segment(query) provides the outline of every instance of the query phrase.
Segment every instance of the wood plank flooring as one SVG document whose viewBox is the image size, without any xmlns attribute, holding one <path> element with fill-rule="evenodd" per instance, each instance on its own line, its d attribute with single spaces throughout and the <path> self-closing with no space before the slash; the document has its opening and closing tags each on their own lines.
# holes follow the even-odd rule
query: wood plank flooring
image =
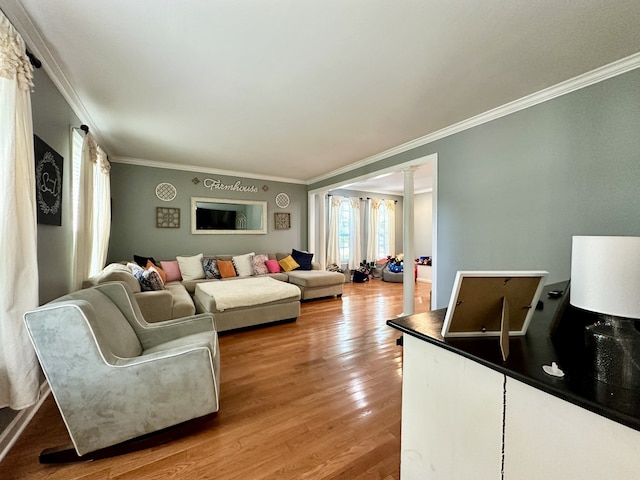
<svg viewBox="0 0 640 480">
<path fill-rule="evenodd" d="M 164 445 L 113 458 L 65 465 L 39 465 L 37 456 L 43 449 L 69 443 L 68 435 L 53 400 L 50 396 L 0 466 L 0 479 L 155 479 L 279 480 L 296 479 L 333 480 L 399 480 L 402 349 L 395 345 L 399 332 L 385 325 L 385 321 L 402 313 L 402 285 L 374 280 L 363 284 L 346 283 L 343 297 L 305 302 L 297 322 L 220 336 L 221 362 L 221 407 L 217 417 L 204 420 L 196 433 Z M 416 282 L 416 313 L 429 310 L 430 284 Z"/>
</svg>

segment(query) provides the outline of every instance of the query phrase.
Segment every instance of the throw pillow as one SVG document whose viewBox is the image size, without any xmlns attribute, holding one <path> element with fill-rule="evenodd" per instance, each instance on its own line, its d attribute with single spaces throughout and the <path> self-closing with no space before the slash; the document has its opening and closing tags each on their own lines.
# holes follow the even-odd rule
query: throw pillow
<svg viewBox="0 0 640 480">
<path fill-rule="evenodd" d="M 149 270 L 150 269 L 154 269 L 159 275 L 163 283 L 163 284 L 167 283 L 167 276 L 165 271 L 160 267 L 155 264 L 150 260 L 148 260 L 147 265 L 146 263 L 145 269 Z"/>
<path fill-rule="evenodd" d="M 203 253 L 192 256 L 177 256 L 176 258 L 178 262 L 183 280 L 194 280 L 201 279 L 205 278 L 204 270 L 202 264 Z"/>
<path fill-rule="evenodd" d="M 306 252 L 299 251 L 295 249 L 292 249 L 291 257 L 295 260 L 295 262 L 299 264 L 301 270 L 312 270 L 312 259 L 314 254 Z"/>
<path fill-rule="evenodd" d="M 290 255 L 279 261 L 278 262 L 281 267 L 283 271 L 288 272 L 296 269 L 300 267 L 300 266 Z"/>
<path fill-rule="evenodd" d="M 253 275 L 253 270 L 252 259 L 255 254 L 256 253 L 252 252 L 251 253 L 232 257 L 233 264 L 238 276 L 249 276 Z"/>
<path fill-rule="evenodd" d="M 259 254 L 254 256 L 252 261 L 253 269 L 255 275 L 260 275 L 269 273 L 269 270 L 265 263 L 268 260 L 268 256 L 263 254 Z"/>
<path fill-rule="evenodd" d="M 167 276 L 167 282 L 178 281 L 182 280 L 180 269 L 177 261 L 160 261 L 161 267 L 165 272 Z"/>
<path fill-rule="evenodd" d="M 269 274 L 270 273 L 278 273 L 282 271 L 280 265 L 277 260 L 271 259 L 265 261 L 265 264 L 268 269 Z"/>
<path fill-rule="evenodd" d="M 135 278 L 139 281 L 142 291 L 148 291 L 163 290 L 164 286 L 158 272 L 153 269 L 146 270 L 142 269 L 135 269 L 134 274 Z"/>
<path fill-rule="evenodd" d="M 221 278 L 231 278 L 237 276 L 232 260 L 217 260 L 218 267 L 220 272 Z"/>
<path fill-rule="evenodd" d="M 202 263 L 206 279 L 220 279 L 221 277 L 216 258 L 207 257 L 202 258 Z"/>
<path fill-rule="evenodd" d="M 133 256 L 134 262 L 143 268 L 146 268 L 147 263 L 150 261 L 156 265 L 159 265 L 153 257 L 149 257 L 141 256 L 134 254 Z"/>
</svg>

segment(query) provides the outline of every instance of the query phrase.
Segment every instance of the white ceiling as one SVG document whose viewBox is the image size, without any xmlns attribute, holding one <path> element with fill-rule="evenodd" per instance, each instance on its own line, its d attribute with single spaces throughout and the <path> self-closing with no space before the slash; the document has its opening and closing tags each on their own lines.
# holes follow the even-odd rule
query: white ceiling
<svg viewBox="0 0 640 480">
<path fill-rule="evenodd" d="M 89 125 L 112 160 L 188 169 L 203 169 L 303 183 L 312 183 L 394 147 L 419 138 L 610 63 L 640 52 L 640 1 L 636 0 L 291 0 L 112 0 L 105 2 L 78 0 L 0 0 L 0 7 L 14 23 L 83 122 Z"/>
</svg>

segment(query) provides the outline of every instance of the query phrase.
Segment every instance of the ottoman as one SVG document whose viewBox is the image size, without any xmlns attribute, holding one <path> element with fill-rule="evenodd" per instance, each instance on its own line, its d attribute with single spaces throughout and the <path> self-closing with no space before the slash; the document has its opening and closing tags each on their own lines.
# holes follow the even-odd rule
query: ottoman
<svg viewBox="0 0 640 480">
<path fill-rule="evenodd" d="M 302 300 L 332 296 L 341 297 L 343 290 L 343 285 L 345 281 L 345 277 L 343 273 L 320 270 L 295 270 L 287 272 L 288 282 L 300 288 Z"/>
<path fill-rule="evenodd" d="M 195 286 L 194 302 L 198 313 L 213 312 L 216 331 L 221 332 L 282 321 L 295 321 L 300 313 L 300 291 L 298 287 L 269 277 L 263 278 L 251 278 L 200 283 Z"/>
</svg>

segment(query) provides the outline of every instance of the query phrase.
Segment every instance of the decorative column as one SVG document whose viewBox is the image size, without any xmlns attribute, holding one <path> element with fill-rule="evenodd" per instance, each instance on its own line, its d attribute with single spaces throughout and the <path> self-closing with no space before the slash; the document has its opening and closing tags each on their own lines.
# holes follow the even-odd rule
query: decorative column
<svg viewBox="0 0 640 480">
<path fill-rule="evenodd" d="M 414 261 L 415 257 L 414 252 L 414 175 L 415 167 L 410 167 L 403 170 L 404 178 L 403 219 L 403 253 L 404 257 L 403 282 L 403 311 L 402 315 L 410 315 L 415 313 L 415 286 Z"/>
</svg>

